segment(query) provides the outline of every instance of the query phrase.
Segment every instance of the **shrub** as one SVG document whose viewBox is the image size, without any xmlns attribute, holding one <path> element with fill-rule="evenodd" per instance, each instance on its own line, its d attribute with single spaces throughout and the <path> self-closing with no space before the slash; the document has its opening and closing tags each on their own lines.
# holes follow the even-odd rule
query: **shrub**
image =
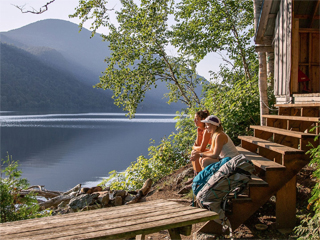
<svg viewBox="0 0 320 240">
<path fill-rule="evenodd" d="M 313 147 L 306 154 L 310 154 L 311 160 L 309 165 L 315 169 L 312 176 L 316 178 L 316 183 L 311 193 L 312 195 L 309 201 L 308 209 L 312 208 L 312 213 L 307 215 L 301 222 L 299 226 L 295 228 L 295 232 L 299 235 L 299 239 L 320 239 L 320 167 L 319 169 L 320 163 L 320 145 L 314 147 L 310 142 L 309 146 Z M 320 134 L 314 138 L 316 142 L 319 138 Z M 314 127 L 311 132 L 315 130 Z"/>
<path fill-rule="evenodd" d="M 137 161 L 131 163 L 131 165 L 123 172 L 113 171 L 109 173 L 109 177 L 101 182 L 100 185 L 108 185 L 113 189 L 137 189 L 141 188 L 144 182 L 149 178 L 153 179 L 154 182 L 171 173 L 175 170 L 187 164 L 189 161 L 190 152 L 196 136 L 196 129 L 192 120 L 190 117 L 185 117 L 183 112 L 177 118 L 176 130 L 177 132 L 165 137 L 161 140 L 160 144 L 156 146 L 154 140 L 152 143 L 153 145 L 149 147 L 149 158 L 142 156 L 138 157 Z"/>
<path fill-rule="evenodd" d="M 34 194 L 29 194 L 23 197 L 19 197 L 19 192 L 24 189 L 28 188 L 28 180 L 20 178 L 22 172 L 18 170 L 18 162 L 12 160 L 12 156 L 7 155 L 5 159 L 1 159 L 1 166 L 0 189 L 0 221 L 1 223 L 32 218 L 38 217 L 42 215 L 38 211 L 37 199 Z M 2 166 L 6 166 L 4 170 L 2 170 Z"/>
</svg>

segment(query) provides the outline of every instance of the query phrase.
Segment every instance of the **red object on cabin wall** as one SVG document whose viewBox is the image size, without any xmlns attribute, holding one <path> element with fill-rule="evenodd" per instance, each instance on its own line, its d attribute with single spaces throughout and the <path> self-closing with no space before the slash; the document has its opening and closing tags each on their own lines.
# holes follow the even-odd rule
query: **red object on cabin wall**
<svg viewBox="0 0 320 240">
<path fill-rule="evenodd" d="M 305 82 L 310 81 L 310 80 L 306 74 L 304 73 L 299 69 L 298 72 L 298 82 Z"/>
</svg>

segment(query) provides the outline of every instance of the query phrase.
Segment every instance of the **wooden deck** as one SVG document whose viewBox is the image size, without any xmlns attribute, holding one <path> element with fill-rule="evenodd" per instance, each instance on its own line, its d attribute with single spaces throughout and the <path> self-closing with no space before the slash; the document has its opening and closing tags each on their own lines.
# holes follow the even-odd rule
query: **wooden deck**
<svg viewBox="0 0 320 240">
<path fill-rule="evenodd" d="M 83 212 L 72 213 L 63 215 L 42 218 L 25 220 L 0 224 L 0 239 L 65 239 L 95 239 L 99 238 L 108 239 L 113 239 L 128 238 L 138 236 L 138 238 L 143 239 L 144 235 L 153 233 L 168 229 L 172 239 L 180 239 L 180 234 L 188 235 L 191 231 L 191 225 L 195 223 L 211 220 L 218 218 L 216 213 L 203 209 L 183 205 L 172 201 L 160 200 L 150 201 L 129 205 L 125 205 L 117 207 L 106 208 Z"/>
</svg>

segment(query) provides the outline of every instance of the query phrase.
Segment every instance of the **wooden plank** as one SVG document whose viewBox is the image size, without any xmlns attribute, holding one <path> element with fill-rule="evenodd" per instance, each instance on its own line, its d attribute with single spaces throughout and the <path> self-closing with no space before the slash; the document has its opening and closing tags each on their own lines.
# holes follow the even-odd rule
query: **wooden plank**
<svg viewBox="0 0 320 240">
<path fill-rule="evenodd" d="M 304 33 L 319 33 L 320 30 L 317 28 L 300 28 L 299 32 Z"/>
<path fill-rule="evenodd" d="M 270 132 L 281 135 L 289 136 L 297 138 L 313 138 L 317 135 L 314 134 L 301 132 L 293 131 L 282 129 L 272 127 L 262 126 L 255 125 L 251 125 L 250 128 L 255 129 L 262 130 L 260 131 Z"/>
<path fill-rule="evenodd" d="M 275 151 L 271 150 L 267 148 L 261 147 L 259 146 L 258 152 L 257 153 L 262 156 L 281 165 L 284 165 L 282 160 L 283 156 L 282 154 Z"/>
<path fill-rule="evenodd" d="M 310 79 L 311 80 L 307 83 L 306 83 L 308 87 L 308 89 L 312 91 L 313 93 L 313 88 L 314 82 L 312 78 L 311 71 L 311 62 L 312 46 L 312 41 L 311 37 L 312 35 L 313 34 L 309 33 L 309 52 L 308 67 L 308 75 Z"/>
<path fill-rule="evenodd" d="M 93 230 L 96 231 L 100 231 L 113 230 L 119 228 L 130 227 L 131 225 L 142 224 L 157 221 L 161 221 L 165 223 L 164 221 L 175 217 L 177 221 L 180 217 L 186 219 L 183 221 L 188 221 L 195 214 L 202 214 L 202 216 L 217 215 L 212 212 L 203 209 L 198 209 L 190 207 L 189 206 L 189 210 L 183 209 L 176 211 L 172 211 L 172 213 L 163 213 L 163 211 L 158 211 L 157 214 L 152 214 L 140 215 L 139 213 L 135 216 L 129 218 L 125 217 L 120 218 L 118 222 L 109 221 L 105 221 L 101 220 L 84 224 L 81 222 L 74 226 L 66 226 L 56 227 L 48 229 L 41 229 L 37 231 L 32 231 L 32 233 L 19 233 L 15 234 L 5 235 L 6 239 L 10 239 L 11 237 L 20 239 L 26 237 L 31 236 L 35 239 L 48 239 L 52 237 L 56 238 L 66 236 L 73 235 L 74 233 L 82 235 L 87 233 Z M 199 212 L 198 210 L 203 210 Z M 181 220 L 177 222 L 182 222 Z"/>
<path fill-rule="evenodd" d="M 175 208 L 178 212 L 182 209 L 186 210 L 186 208 L 182 208 L 183 205 L 178 205 L 174 205 L 166 206 L 159 207 L 155 206 L 148 208 L 144 210 L 140 208 L 131 208 L 130 211 L 101 211 L 96 210 L 88 211 L 92 213 L 84 216 L 80 214 L 74 213 L 71 217 L 67 218 L 55 218 L 51 217 L 43 218 L 43 222 L 35 222 L 31 220 L 22 224 L 18 224 L 21 222 L 17 222 L 15 226 L 1 226 L 2 235 L 11 234 L 12 230 L 22 233 L 25 232 L 43 230 L 67 226 L 71 227 L 79 223 L 90 223 L 98 221 L 107 221 L 118 222 L 120 218 L 127 217 L 127 219 L 132 217 L 135 218 L 137 214 L 142 215 L 149 215 L 158 214 L 158 211 L 166 211 L 164 210 L 173 211 Z"/>
<path fill-rule="evenodd" d="M 309 26 L 311 29 L 313 26 L 314 20 L 317 19 L 318 19 L 319 15 L 319 6 L 320 0 L 318 0 L 315 7 L 314 8 L 313 14 L 312 15 L 312 19 Z"/>
<path fill-rule="evenodd" d="M 292 51 L 291 55 L 292 59 L 292 64 L 291 79 L 292 93 L 298 93 L 299 91 L 298 78 L 299 58 L 299 19 L 294 19 L 293 25 L 292 36 Z"/>
<path fill-rule="evenodd" d="M 261 46 L 257 45 L 259 46 L 255 46 L 255 51 L 258 52 L 274 52 L 274 48 L 271 46 Z"/>
<path fill-rule="evenodd" d="M 106 236 L 112 239 L 120 237 L 125 237 L 151 233 L 161 230 L 187 226 L 193 223 L 201 221 L 205 221 L 216 218 L 217 214 L 206 210 L 182 205 L 174 202 L 168 202 L 163 200 L 111 208 L 101 209 L 85 212 L 64 215 L 55 217 L 41 218 L 46 222 L 38 222 L 34 219 L 15 222 L 15 226 L 8 224 L 0 224 L 1 236 L 5 236 L 6 239 L 26 239 L 31 237 L 34 239 L 50 239 L 60 237 L 68 239 L 76 237 L 84 239 L 88 236 L 93 237 L 101 237 Z M 22 225 L 18 224 L 23 221 Z M 129 232 L 127 229 L 131 229 Z"/>
<path fill-rule="evenodd" d="M 303 104 L 276 104 L 273 106 L 278 107 L 284 107 L 288 108 L 288 107 L 292 108 L 297 107 L 301 108 L 302 107 L 320 107 L 320 103 L 305 103 Z"/>
<path fill-rule="evenodd" d="M 293 228 L 296 224 L 296 176 L 295 176 L 279 190 L 276 195 L 276 225 L 277 229 L 281 229 L 288 228 L 293 229 Z"/>
<path fill-rule="evenodd" d="M 312 44 L 311 42 L 312 47 L 311 62 L 319 65 L 320 61 L 319 59 L 320 57 L 319 55 L 320 51 L 320 41 L 319 37 L 320 37 L 319 33 L 312 33 L 311 36 Z"/>
<path fill-rule="evenodd" d="M 316 122 L 320 121 L 320 117 L 308 117 L 294 116 L 278 115 L 263 115 L 263 117 L 270 119 L 279 119 L 292 120 L 301 121 Z"/>
<path fill-rule="evenodd" d="M 196 213 L 203 213 L 203 211 L 194 211 L 197 209 L 189 207 L 189 210 L 180 210 L 180 212 L 169 214 L 162 214 L 161 211 L 158 211 L 158 214 L 154 216 L 148 215 L 137 215 L 130 218 L 122 217 L 117 223 L 100 220 L 93 223 L 87 224 L 80 223 L 73 227 L 73 228 L 69 226 L 56 228 L 46 229 L 41 229 L 37 231 L 32 231 L 32 233 L 28 233 L 16 234 L 6 235 L 6 239 L 10 239 L 10 237 L 19 238 L 19 239 L 24 237 L 31 236 L 35 237 L 38 235 L 42 235 L 38 237 L 45 238 L 49 238 L 48 234 L 52 234 L 56 237 L 68 234 L 71 232 L 84 233 L 93 228 L 95 231 L 103 228 L 104 230 L 117 228 L 125 226 L 129 226 L 141 222 L 150 222 L 156 219 L 160 220 L 167 219 L 171 217 L 181 217 Z M 58 230 L 64 233 L 54 233 Z M 205 212 L 209 212 L 203 209 L 201 209 Z M 205 213 L 202 215 L 204 216 L 207 214 Z M 81 226 L 81 229 L 78 228 Z"/>
<path fill-rule="evenodd" d="M 266 30 L 268 19 L 268 18 L 272 3 L 272 1 L 264 1 L 263 4 L 261 12 L 259 21 L 258 26 L 256 33 L 256 38 L 255 40 L 256 44 L 261 44 Z"/>
<path fill-rule="evenodd" d="M 145 240 L 145 235 L 143 234 L 139 234 L 141 235 L 136 235 L 136 238 L 134 239 L 139 240 Z"/>
<path fill-rule="evenodd" d="M 308 33 L 301 33 L 301 30 L 300 33 L 300 50 L 299 59 L 299 63 L 308 63 L 308 59 L 309 59 L 308 55 L 309 51 L 308 46 Z"/>
<path fill-rule="evenodd" d="M 18 228 L 31 225 L 41 224 L 45 225 L 49 222 L 51 224 L 57 222 L 67 222 L 74 218 L 81 219 L 88 218 L 89 215 L 93 217 L 97 217 L 100 215 L 109 214 L 110 218 L 114 218 L 115 213 L 119 214 L 119 215 L 123 214 L 127 214 L 129 215 L 133 208 L 132 205 L 122 205 L 124 206 L 116 207 L 106 208 L 88 211 L 82 212 L 71 213 L 63 215 L 59 215 L 41 218 L 24 220 L 5 223 L 0 223 L 0 228 L 3 232 L 7 227 L 14 228 Z M 168 208 L 171 206 L 176 207 L 176 203 L 169 201 L 160 200 L 156 200 L 151 202 L 143 202 L 135 204 L 134 208 L 136 212 L 137 211 L 149 212 L 154 211 L 151 209 L 166 207 L 164 208 Z"/>
<path fill-rule="evenodd" d="M 286 99 L 289 100 L 290 94 L 290 88 L 289 90 L 290 82 L 291 62 L 290 63 L 291 53 L 291 20 L 289 8 L 291 6 L 290 1 L 291 0 L 283 0 L 283 11 L 284 9 L 283 18 L 283 33 L 284 37 L 283 46 L 283 56 L 284 60 L 283 67 L 283 78 L 282 82 L 283 86 L 283 94 L 286 95 Z"/>
<path fill-rule="evenodd" d="M 290 99 L 290 90 L 291 70 L 291 59 L 292 37 L 292 12 L 292 0 L 286 0 L 286 60 L 287 58 L 286 65 L 286 79 L 285 77 L 286 85 L 285 91 L 287 101 L 291 100 Z"/>
<path fill-rule="evenodd" d="M 312 33 L 311 36 L 311 41 L 312 51 L 310 60 L 310 64 L 313 63 L 315 63 L 315 65 L 310 66 L 310 77 L 312 80 L 312 86 L 313 92 L 315 92 L 319 93 L 320 91 L 320 73 L 319 75 L 320 69 L 320 53 L 320 34 L 318 33 Z"/>
<path fill-rule="evenodd" d="M 283 25 L 283 13 L 284 15 L 283 7 L 284 1 L 282 0 L 280 3 L 280 7 L 279 12 L 280 16 L 279 17 L 279 70 L 278 68 L 279 72 L 279 95 L 281 96 L 285 95 L 283 93 L 283 80 L 284 82 L 283 75 L 284 58 L 283 51 L 284 42 Z"/>
<path fill-rule="evenodd" d="M 279 13 L 278 13 L 276 18 L 275 25 L 275 31 L 274 36 L 275 34 L 274 43 L 274 80 L 274 92 L 275 96 L 279 95 L 279 27 L 278 29 L 279 23 Z"/>
<path fill-rule="evenodd" d="M 253 153 L 245 149 L 240 147 L 236 147 L 238 151 L 240 154 L 244 154 L 248 160 L 252 161 L 253 164 L 259 168 L 260 168 L 266 171 L 282 171 L 286 169 L 286 167 L 274 162 L 259 155 L 255 153 Z"/>
<path fill-rule="evenodd" d="M 251 175 L 251 179 L 248 183 L 249 188 L 250 187 L 252 186 L 267 187 L 270 185 L 262 179 L 255 175 Z"/>
<path fill-rule="evenodd" d="M 294 154 L 299 153 L 304 154 L 304 151 L 286 146 L 276 143 L 266 140 L 257 138 L 252 136 L 239 136 L 238 138 L 244 141 L 248 141 L 249 142 L 257 145 L 271 150 L 282 154 L 284 155 L 287 154 Z"/>
<path fill-rule="evenodd" d="M 169 219 L 147 222 L 140 224 L 136 224 L 128 226 L 112 229 L 101 229 L 94 232 L 90 232 L 79 234 L 76 231 L 74 234 L 61 237 L 58 239 L 70 239 L 71 237 L 74 239 L 86 239 L 103 237 L 103 239 L 115 239 L 131 237 L 141 234 L 148 234 L 156 232 L 163 230 L 181 227 L 192 224 L 205 221 L 212 220 L 218 218 L 218 215 L 213 212 L 206 210 L 205 213 L 198 213 L 186 216 L 173 217 Z M 49 238 L 32 238 L 35 239 L 54 239 L 57 237 L 52 237 L 48 235 Z"/>
<path fill-rule="evenodd" d="M 192 229 L 192 225 L 187 225 L 189 226 L 179 227 L 178 229 L 179 233 L 185 236 L 187 236 L 191 235 Z"/>
<path fill-rule="evenodd" d="M 312 87 L 314 92 L 320 92 L 320 80 L 319 82 L 320 76 L 320 66 L 312 66 L 311 69 L 311 74 L 310 74 L 312 79 L 314 79 L 313 84 L 312 82 Z"/>
<path fill-rule="evenodd" d="M 170 238 L 173 239 L 181 240 L 180 231 L 179 233 L 178 229 L 171 229 L 167 230 L 169 231 Z"/>
<path fill-rule="evenodd" d="M 268 132 L 258 129 L 254 129 L 254 136 L 259 138 L 268 140 L 269 139 L 273 137 L 273 133 Z"/>
</svg>

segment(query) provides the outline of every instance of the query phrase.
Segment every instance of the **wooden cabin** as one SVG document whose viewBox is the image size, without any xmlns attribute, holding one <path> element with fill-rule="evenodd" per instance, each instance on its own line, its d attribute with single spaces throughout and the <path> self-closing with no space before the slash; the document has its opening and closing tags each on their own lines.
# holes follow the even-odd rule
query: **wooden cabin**
<svg viewBox="0 0 320 240">
<path fill-rule="evenodd" d="M 276 196 L 276 227 L 282 232 L 288 233 L 297 225 L 296 216 L 296 174 L 310 162 L 310 156 L 306 153 L 310 149 L 309 142 L 316 148 L 320 143 L 315 137 L 320 133 L 320 65 L 319 61 L 320 53 L 319 22 L 320 22 L 319 5 L 320 0 L 254 0 L 255 24 L 256 33 L 255 42 L 259 60 L 259 79 L 261 118 L 261 125 L 250 126 L 254 131 L 253 136 L 239 136 L 242 145 L 237 147 L 238 151 L 251 160 L 255 167 L 256 171 L 248 185 L 247 195 L 232 200 L 232 213 L 226 214 L 234 230 L 265 204 L 272 196 Z M 265 103 L 267 102 L 267 84 L 273 86 L 277 104 L 278 114 L 270 115 Z M 222 234 L 222 225 L 214 221 L 209 221 L 197 232 Z"/>
<path fill-rule="evenodd" d="M 319 25 L 320 19 L 319 0 L 255 0 L 256 20 L 256 30 L 255 41 L 257 51 L 266 54 L 267 69 L 269 80 L 274 87 L 274 92 L 277 104 L 286 103 L 295 103 L 320 102 L 320 38 Z"/>
</svg>

